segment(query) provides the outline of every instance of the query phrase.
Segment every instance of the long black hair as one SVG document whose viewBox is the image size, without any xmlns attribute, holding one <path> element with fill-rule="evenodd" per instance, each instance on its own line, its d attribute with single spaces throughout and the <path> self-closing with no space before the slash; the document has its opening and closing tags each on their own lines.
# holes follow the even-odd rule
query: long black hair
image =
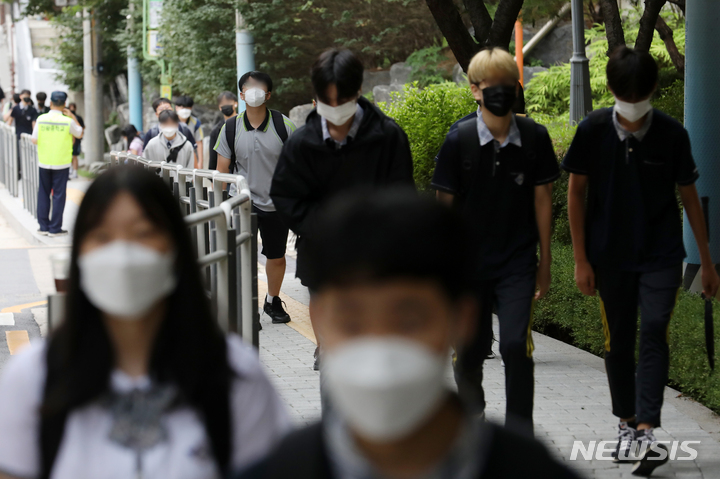
<svg viewBox="0 0 720 479">
<path fill-rule="evenodd" d="M 122 192 L 129 193 L 138 203 L 148 218 L 172 237 L 177 255 L 176 266 L 177 288 L 167 299 L 166 313 L 152 349 L 149 370 L 151 378 L 159 383 L 172 383 L 177 387 L 184 403 L 195 409 L 203 420 L 214 458 L 222 472 L 229 467 L 231 444 L 231 421 L 229 393 L 233 376 L 227 358 L 227 345 L 223 334 L 212 317 L 203 290 L 191 240 L 178 206 L 169 190 L 160 178 L 139 167 L 124 166 L 111 169 L 97 178 L 87 191 L 77 216 L 73 240 L 69 284 L 64 322 L 50 335 L 46 358 L 47 374 L 41 410 L 41 425 L 42 477 L 49 477 L 62 437 L 65 421 L 71 412 L 99 398 L 109 390 L 110 375 L 115 363 L 113 346 L 98 309 L 92 305 L 81 288 L 78 261 L 79 250 L 87 234 L 99 224 L 114 199 Z"/>
</svg>

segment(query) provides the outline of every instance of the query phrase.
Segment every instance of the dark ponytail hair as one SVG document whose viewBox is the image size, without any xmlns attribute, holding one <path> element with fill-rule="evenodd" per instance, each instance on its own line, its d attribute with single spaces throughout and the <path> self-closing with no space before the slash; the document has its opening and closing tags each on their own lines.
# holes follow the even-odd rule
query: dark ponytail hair
<svg viewBox="0 0 720 479">
<path fill-rule="evenodd" d="M 129 193 L 141 207 L 148 218 L 172 237 L 177 255 L 176 270 L 178 277 L 177 289 L 167 298 L 166 314 L 154 343 L 149 366 L 150 378 L 159 383 L 172 383 L 177 387 L 184 403 L 197 411 L 204 422 L 214 457 L 221 471 L 227 472 L 230 460 L 232 432 L 229 395 L 233 376 L 227 357 L 227 345 L 224 335 L 212 317 L 203 290 L 195 255 L 188 230 L 172 194 L 160 178 L 139 167 L 123 166 L 108 171 L 97 178 L 88 190 L 77 215 L 72 248 L 69 286 L 64 322 L 50 335 L 46 359 L 47 373 L 41 409 L 40 431 L 42 478 L 49 478 L 62 439 L 65 421 L 73 411 L 95 401 L 108 391 L 110 376 L 114 366 L 113 346 L 98 309 L 90 303 L 80 286 L 80 273 L 77 262 L 80 247 L 88 233 L 99 223 L 118 194 Z"/>
</svg>

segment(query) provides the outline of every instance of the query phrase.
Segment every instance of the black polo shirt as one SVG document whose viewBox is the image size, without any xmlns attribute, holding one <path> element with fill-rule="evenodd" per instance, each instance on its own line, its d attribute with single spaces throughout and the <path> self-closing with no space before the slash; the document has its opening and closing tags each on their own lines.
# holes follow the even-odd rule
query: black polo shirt
<svg viewBox="0 0 720 479">
<path fill-rule="evenodd" d="M 574 139 L 562 164 L 562 168 L 573 174 L 588 175 L 588 195 L 586 219 L 586 249 L 590 263 L 630 271 L 654 271 L 682 262 L 686 255 L 683 243 L 681 217 L 676 195 L 676 186 L 693 184 L 699 176 L 691 152 L 689 136 L 683 126 L 676 120 L 658 110 L 653 110 L 651 126 L 640 141 L 633 136 L 621 141 L 612 119 L 613 108 L 606 108 L 592 113 L 579 125 Z"/>
<path fill-rule="evenodd" d="M 21 109 L 19 105 L 15 105 L 11 113 L 11 116 L 14 120 L 14 124 L 17 137 L 19 138 L 22 133 L 32 134 L 33 130 L 33 122 L 35 122 L 38 116 L 37 110 L 31 105 Z"/>
<path fill-rule="evenodd" d="M 536 124 L 535 156 L 529 159 L 522 148 L 512 143 L 498 149 L 494 140 L 480 147 L 479 163 L 473 169 L 468 169 L 461 158 L 459 130 L 456 123 L 450 130 L 436 158 L 436 167 L 431 184 L 435 189 L 458 196 L 469 185 L 458 208 L 477 240 L 479 263 L 476 269 L 476 280 L 492 279 L 526 271 L 536 267 L 538 234 L 535 212 L 535 186 L 554 182 L 560 175 L 558 164 L 546 127 Z M 459 123 L 467 121 L 477 122 L 477 113 L 461 119 Z M 471 174 L 473 178 L 463 180 L 463 176 Z"/>
</svg>

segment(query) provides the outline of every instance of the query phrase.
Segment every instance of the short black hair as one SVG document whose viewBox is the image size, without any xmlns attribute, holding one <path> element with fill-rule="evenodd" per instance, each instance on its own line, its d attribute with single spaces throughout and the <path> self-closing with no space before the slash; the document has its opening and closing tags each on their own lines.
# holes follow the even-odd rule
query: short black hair
<svg viewBox="0 0 720 479">
<path fill-rule="evenodd" d="M 311 69 L 311 80 L 317 99 L 327 103 L 326 91 L 331 84 L 335 84 L 338 91 L 338 100 L 350 98 L 356 96 L 362 87 L 364 70 L 363 64 L 358 57 L 348 49 L 332 49 L 324 52 L 317 58 Z"/>
<path fill-rule="evenodd" d="M 135 138 L 138 134 L 137 130 L 134 125 L 130 124 L 128 124 L 123 128 L 121 132 L 122 136 L 127 138 L 129 142 L 130 141 Z"/>
<path fill-rule="evenodd" d="M 74 102 L 72 102 L 68 104 L 68 107 L 69 109 L 73 107 L 76 108 L 77 108 L 77 104 Z"/>
<path fill-rule="evenodd" d="M 13 101 L 15 104 L 19 104 L 21 101 L 22 100 L 20 94 L 18 93 L 14 93 L 13 96 Z"/>
<path fill-rule="evenodd" d="M 159 114 L 158 119 L 159 123 L 164 123 L 168 121 L 172 121 L 175 123 L 179 123 L 180 121 L 178 116 L 176 112 L 172 110 L 164 110 Z"/>
<path fill-rule="evenodd" d="M 258 71 L 249 71 L 241 76 L 238 82 L 238 86 L 241 92 L 242 91 L 243 85 L 247 82 L 249 78 L 253 78 L 255 80 L 264 84 L 267 88 L 267 92 L 272 92 L 273 88 L 273 82 L 270 76 L 266 73 Z"/>
<path fill-rule="evenodd" d="M 194 105 L 194 101 L 192 97 L 190 96 L 181 96 L 175 99 L 175 105 L 183 107 L 192 108 Z"/>
<path fill-rule="evenodd" d="M 610 56 L 606 69 L 608 86 L 617 98 L 633 101 L 637 101 L 648 97 L 656 87 L 658 80 L 658 66 L 654 59 L 649 53 L 623 46 L 614 50 Z"/>
<path fill-rule="evenodd" d="M 38 92 L 36 95 L 36 100 L 37 98 L 38 102 L 43 103 L 47 100 L 47 96 L 45 92 Z"/>
<path fill-rule="evenodd" d="M 152 102 L 152 107 L 154 112 L 157 112 L 157 108 L 161 105 L 164 104 L 168 104 L 172 105 L 172 102 L 168 99 L 164 97 L 159 97 Z"/>
<path fill-rule="evenodd" d="M 222 93 L 218 95 L 217 100 L 218 104 L 224 100 L 228 100 L 232 101 L 237 102 L 238 100 L 237 96 L 233 93 L 229 91 L 223 91 Z"/>
<path fill-rule="evenodd" d="M 31 95 L 31 91 L 27 89 L 23 89 L 20 93 L 20 95 L 26 95 L 24 94 Z"/>
<path fill-rule="evenodd" d="M 397 279 L 418 279 L 435 281 L 451 301 L 470 293 L 473 249 L 464 224 L 458 215 L 445 206 L 428 198 L 419 197 L 411 188 L 397 188 L 369 191 L 356 190 L 336 198 L 321 212 L 313 241 L 308 244 L 310 263 L 314 265 L 310 280 L 312 287 L 320 291 L 328 287 L 380 282 Z"/>
</svg>

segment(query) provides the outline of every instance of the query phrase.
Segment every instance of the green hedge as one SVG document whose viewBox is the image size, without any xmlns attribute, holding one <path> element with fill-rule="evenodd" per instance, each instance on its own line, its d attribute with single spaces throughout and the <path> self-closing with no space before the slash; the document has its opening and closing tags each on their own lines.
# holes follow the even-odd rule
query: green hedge
<svg viewBox="0 0 720 479">
<path fill-rule="evenodd" d="M 454 122 L 478 108 L 467 86 L 460 86 L 451 82 L 445 83 L 431 85 L 423 89 L 417 88 L 417 83 L 405 85 L 404 90 L 393 103 L 380 103 L 381 109 L 401 126 L 408 136 L 415 166 L 414 177 L 418 190 L 426 192 L 430 191 L 430 183 L 435 166 L 434 160 L 450 127 Z"/>
<path fill-rule="evenodd" d="M 552 285 L 548 295 L 536 303 L 534 330 L 557 338 L 602 357 L 604 350 L 604 339 L 598 298 L 581 295 L 575 284 L 573 251 L 570 246 L 553 243 Z M 720 413 L 720 374 L 711 371 L 708 365 L 705 347 L 703 313 L 703 300 L 696 294 L 681 290 L 669 329 L 670 353 L 670 384 L 716 412 Z M 716 306 L 714 318 L 715 329 L 720 331 L 720 312 Z M 720 352 L 720 341 L 716 340 L 715 349 Z"/>
</svg>

